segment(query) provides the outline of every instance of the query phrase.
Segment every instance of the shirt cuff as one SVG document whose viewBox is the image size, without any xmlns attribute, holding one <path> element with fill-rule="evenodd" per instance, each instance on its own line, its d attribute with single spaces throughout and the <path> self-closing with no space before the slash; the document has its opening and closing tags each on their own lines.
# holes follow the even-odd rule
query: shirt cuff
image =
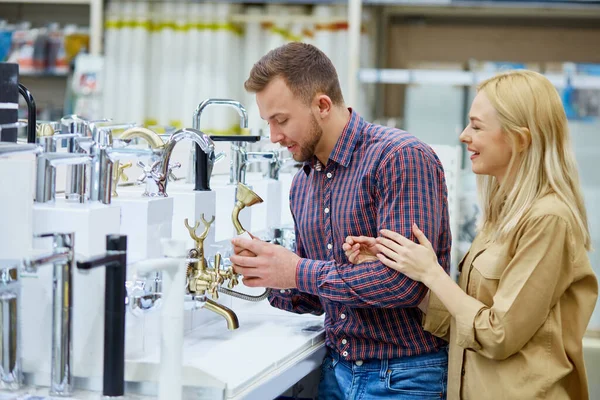
<svg viewBox="0 0 600 400">
<path fill-rule="evenodd" d="M 427 312 L 423 317 L 423 321 L 422 325 L 425 330 L 438 337 L 448 340 L 448 336 L 451 319 L 451 315 L 443 304 L 436 295 L 430 292 L 427 310 Z"/>
<path fill-rule="evenodd" d="M 476 351 L 481 349 L 481 345 L 475 340 L 475 318 L 486 308 L 481 302 L 469 296 L 461 306 L 460 310 L 455 317 L 457 330 L 456 331 L 457 335 L 456 340 L 457 345 L 465 349 L 472 349 Z"/>
<path fill-rule="evenodd" d="M 301 258 L 296 267 L 296 284 L 299 291 L 315 295 L 318 295 L 319 287 L 318 282 L 318 278 L 321 262 L 319 261 Z"/>
</svg>

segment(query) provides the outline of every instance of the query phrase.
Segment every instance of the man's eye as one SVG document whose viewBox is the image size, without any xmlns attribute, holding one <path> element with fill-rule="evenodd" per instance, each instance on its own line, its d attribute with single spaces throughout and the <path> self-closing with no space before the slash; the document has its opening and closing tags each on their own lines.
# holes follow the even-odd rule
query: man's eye
<svg viewBox="0 0 600 400">
<path fill-rule="evenodd" d="M 281 120 L 283 121 L 278 122 L 278 124 L 282 125 L 286 123 L 287 122 L 287 118 L 286 120 Z"/>
<path fill-rule="evenodd" d="M 480 128 L 476 126 L 472 126 L 472 129 L 477 131 L 477 130 L 481 129 Z"/>
</svg>

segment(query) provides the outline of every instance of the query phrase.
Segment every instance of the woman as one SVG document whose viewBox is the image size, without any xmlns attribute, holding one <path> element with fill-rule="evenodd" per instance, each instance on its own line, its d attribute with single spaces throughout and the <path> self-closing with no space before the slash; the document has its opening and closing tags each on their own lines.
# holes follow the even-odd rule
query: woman
<svg viewBox="0 0 600 400">
<path fill-rule="evenodd" d="M 472 169 L 477 175 L 482 211 L 482 221 L 470 249 L 459 265 L 460 276 L 458 286 L 441 268 L 428 240 L 417 227 L 413 225 L 413 232 L 420 245 L 394 232 L 383 230 L 378 238 L 348 237 L 343 249 L 351 262 L 358 263 L 377 258 L 386 265 L 429 287 L 430 297 L 422 302 L 420 307 L 425 313 L 424 328 L 435 335 L 449 339 L 448 399 L 588 399 L 588 394 L 582 347 L 582 339 L 597 299 L 598 286 L 587 255 L 590 245 L 590 235 L 575 162 L 569 141 L 566 116 L 557 91 L 545 77 L 532 71 L 514 71 L 501 74 L 481 83 L 470 111 L 469 124 L 459 137 L 471 154 Z"/>
</svg>

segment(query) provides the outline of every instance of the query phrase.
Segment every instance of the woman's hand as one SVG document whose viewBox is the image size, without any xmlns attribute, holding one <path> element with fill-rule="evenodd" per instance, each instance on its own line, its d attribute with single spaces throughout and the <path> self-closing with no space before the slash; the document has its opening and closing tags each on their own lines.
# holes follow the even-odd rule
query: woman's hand
<svg viewBox="0 0 600 400">
<path fill-rule="evenodd" d="M 366 262 L 377 261 L 378 259 L 376 255 L 378 251 L 376 247 L 377 243 L 375 238 L 364 236 L 348 236 L 345 243 L 343 245 L 343 249 L 348 260 L 354 264 L 360 264 Z"/>
<path fill-rule="evenodd" d="M 376 239 L 377 258 L 385 265 L 397 271 L 402 273 L 411 279 L 424 283 L 428 286 L 438 275 L 441 272 L 445 274 L 445 272 L 438 263 L 436 254 L 431 244 L 422 231 L 413 223 L 413 232 L 420 244 L 417 244 L 409 239 L 397 233 L 387 230 L 381 230 L 381 236 Z"/>
</svg>

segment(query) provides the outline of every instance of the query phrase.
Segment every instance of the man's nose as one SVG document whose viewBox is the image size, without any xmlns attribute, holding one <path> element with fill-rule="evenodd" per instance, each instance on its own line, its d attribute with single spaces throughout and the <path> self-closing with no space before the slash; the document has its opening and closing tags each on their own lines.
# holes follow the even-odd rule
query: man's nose
<svg viewBox="0 0 600 400">
<path fill-rule="evenodd" d="M 270 141 L 275 144 L 281 142 L 283 139 L 283 134 L 275 128 L 274 127 L 270 127 Z"/>
</svg>

